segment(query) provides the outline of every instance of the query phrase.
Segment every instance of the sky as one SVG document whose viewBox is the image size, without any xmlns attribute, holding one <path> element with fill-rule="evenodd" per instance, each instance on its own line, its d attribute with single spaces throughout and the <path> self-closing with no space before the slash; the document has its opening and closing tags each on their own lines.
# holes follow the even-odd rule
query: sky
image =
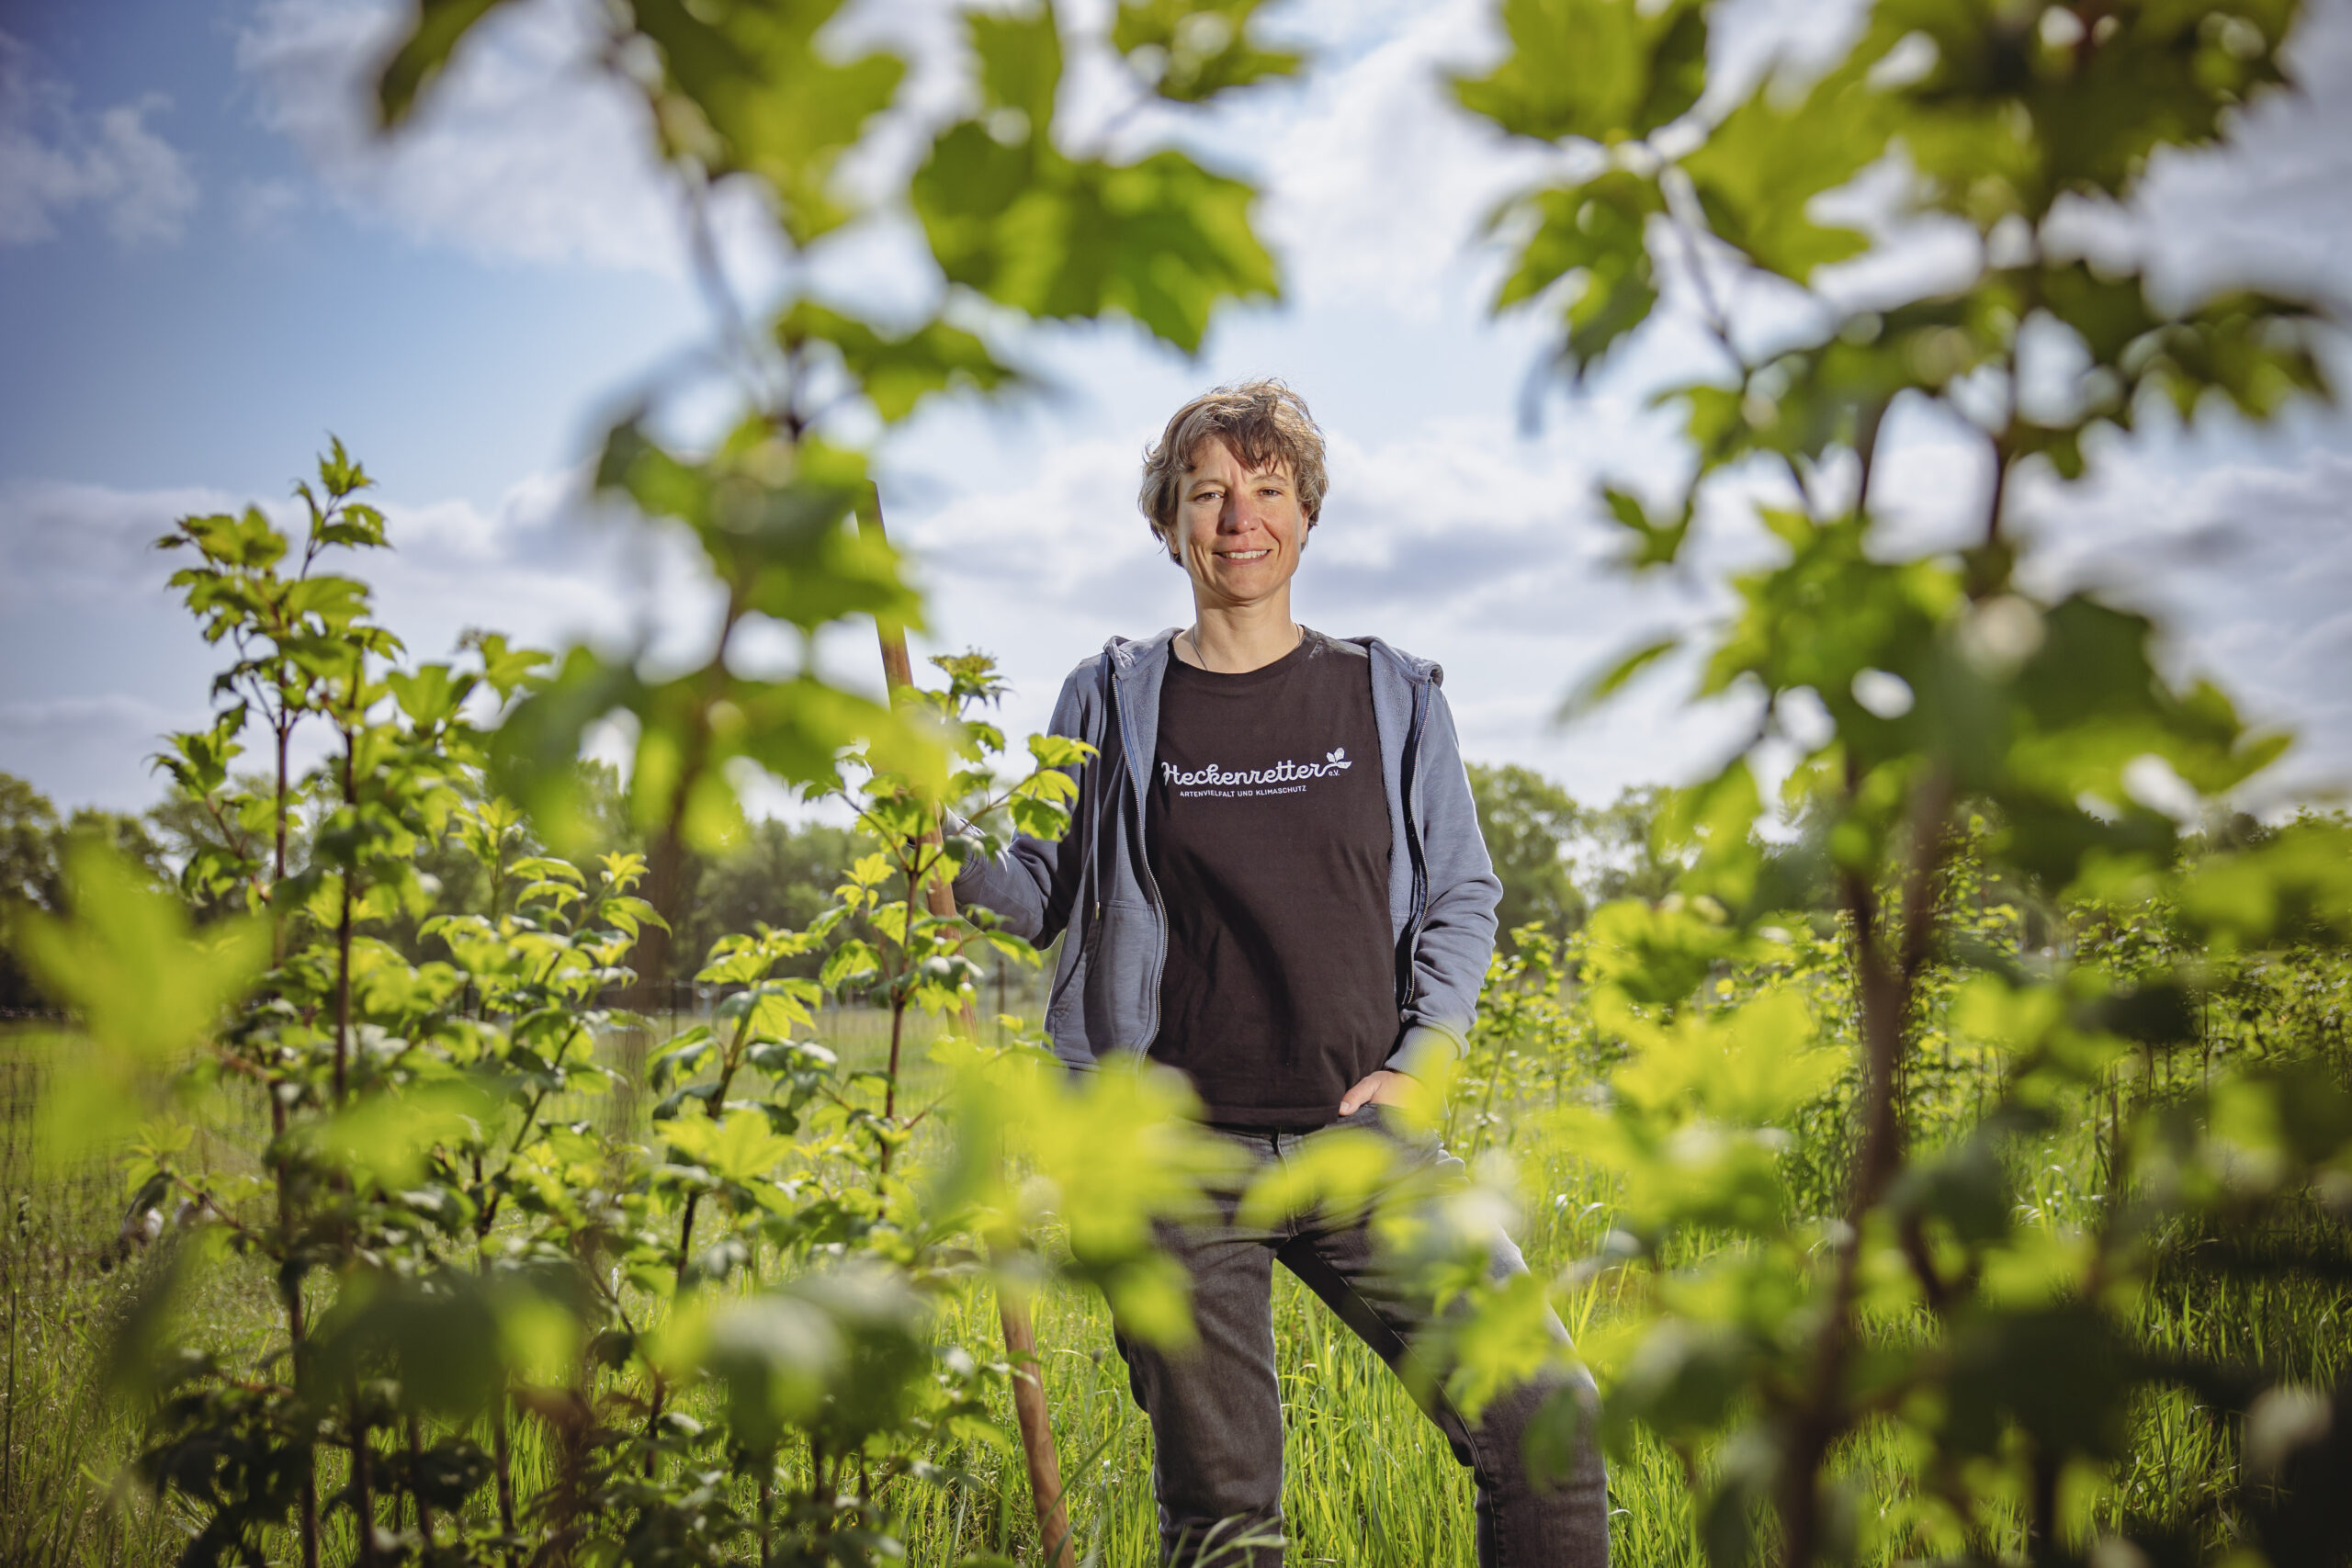
<svg viewBox="0 0 2352 1568">
<path fill-rule="evenodd" d="M 586 502 L 583 467 L 614 411 L 695 362 L 712 321 L 686 265 L 678 197 L 649 155 L 633 107 L 589 67 L 582 0 L 520 0 L 461 58 L 417 125 L 388 143 L 368 133 L 360 86 L 400 16 L 392 0 L 37 0 L 0 7 L 0 762 L 65 807 L 149 805 L 159 732 L 202 722 L 220 655 L 196 637 L 149 543 L 183 513 L 282 502 L 332 432 L 377 475 L 397 550 L 369 564 L 383 617 L 425 659 L 476 626 L 551 648 L 580 640 L 693 659 L 710 601 L 679 542 Z M 1598 483 L 1668 494 L 1689 464 L 1651 390 L 1707 367 L 1707 347 L 1676 302 L 1577 394 L 1528 392 L 1546 332 L 1535 316 L 1487 318 L 1500 254 L 1478 238 L 1487 211 L 1557 164 L 1449 107 L 1442 73 L 1486 69 L 1503 46 L 1480 0 L 1280 0 L 1269 30 L 1315 52 L 1305 79 L 1250 90 L 1212 119 L 1130 107 L 1104 62 L 1080 55 L 1061 100 L 1062 134 L 1125 154 L 1171 138 L 1263 188 L 1255 220 L 1283 264 L 1283 301 L 1224 314 L 1193 360 L 1119 322 L 1017 331 L 1006 342 L 1041 388 L 1003 405 L 941 404 L 890 434 L 878 452 L 886 511 L 930 598 L 924 650 L 989 649 L 1016 685 L 1003 718 L 1016 735 L 1041 725 L 1063 673 L 1102 641 L 1188 620 L 1184 578 L 1156 551 L 1134 504 L 1141 451 L 1184 398 L 1240 376 L 1279 374 L 1306 397 L 1330 440 L 1331 491 L 1296 581 L 1298 619 L 1335 634 L 1374 633 L 1442 663 L 1467 756 L 1536 767 L 1587 801 L 1709 771 L 1752 726 L 1752 703 L 1684 705 L 1691 666 L 1670 660 L 1598 716 L 1560 725 L 1561 699 L 1616 651 L 1723 615 L 1724 570 L 1764 555 L 1737 482 L 1708 509 L 1688 567 L 1637 582 L 1611 570 Z M 2044 589 L 2091 583 L 2164 619 L 2168 669 L 2217 676 L 2257 718 L 2301 738 L 2256 805 L 2341 794 L 2352 773 L 2352 417 L 2308 410 L 2261 431 L 2222 417 L 2102 444 L 2092 483 L 2028 482 L 2012 498 Z M 2293 46 L 2299 88 L 2245 115 L 2232 152 L 2160 161 L 2133 209 L 2084 220 L 2085 245 L 2141 248 L 2177 298 L 2235 282 L 2303 283 L 2352 301 L 2352 0 L 2320 0 Z M 962 92 L 940 0 L 851 0 L 838 38 L 888 42 L 913 58 L 908 115 L 861 153 L 852 177 L 887 183 Z M 1931 417 L 1903 417 L 1875 486 L 1894 539 L 1928 547 L 1955 537 L 1987 478 L 1974 450 Z M 1720 7 L 1712 61 L 1727 93 L 1767 62 L 1835 48 L 1849 6 L 1735 0 Z M 885 310 L 920 311 L 937 287 L 904 220 L 883 214 L 820 281 Z M 737 292 L 756 303 L 776 288 L 782 265 L 752 209 L 722 197 L 716 225 Z M 1950 253 L 1921 233 L 1824 282 L 1849 299 L 1932 275 Z M 871 637 L 845 628 L 817 650 L 829 672 L 877 684 Z M 1109 0 L 1078 0 L 1067 12 L 1099 33 Z M 2335 344 L 2329 363 L 2352 386 L 2352 353 Z"/>
</svg>

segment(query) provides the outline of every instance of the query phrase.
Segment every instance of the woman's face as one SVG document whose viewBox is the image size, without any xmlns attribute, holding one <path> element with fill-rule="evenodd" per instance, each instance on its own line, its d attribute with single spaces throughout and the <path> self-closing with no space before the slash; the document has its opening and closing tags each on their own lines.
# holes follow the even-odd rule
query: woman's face
<svg viewBox="0 0 2352 1568">
<path fill-rule="evenodd" d="M 1228 606 L 1256 604 L 1284 592 L 1295 570 L 1307 525 L 1286 463 L 1250 471 L 1223 438 L 1210 437 L 1196 446 L 1180 494 L 1173 540 L 1202 606 Z"/>
</svg>

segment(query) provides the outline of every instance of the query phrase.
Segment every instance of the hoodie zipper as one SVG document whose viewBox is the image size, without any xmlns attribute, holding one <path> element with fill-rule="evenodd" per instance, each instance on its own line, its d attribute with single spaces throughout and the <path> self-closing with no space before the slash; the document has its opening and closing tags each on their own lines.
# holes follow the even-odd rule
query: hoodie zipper
<svg viewBox="0 0 2352 1568">
<path fill-rule="evenodd" d="M 1088 856 L 1082 871 L 1082 892 L 1088 896 L 1081 908 L 1078 950 L 1068 969 L 1057 977 L 1047 998 L 1046 1011 L 1048 1018 L 1088 963 L 1099 939 L 1102 904 L 1100 893 L 1102 880 L 1098 864 L 1101 852 L 1100 824 L 1102 796 L 1109 785 L 1107 778 L 1100 772 L 1100 750 L 1086 801 L 1088 818 L 1083 834 Z"/>
<path fill-rule="evenodd" d="M 1412 880 L 1407 926 L 1398 948 L 1396 990 L 1399 1011 L 1411 1003 L 1414 987 L 1414 958 L 1427 899 L 1427 872 L 1414 805 L 1419 750 L 1428 699 L 1429 682 L 1425 678 L 1415 682 L 1413 710 L 1401 757 L 1399 788 Z"/>
<path fill-rule="evenodd" d="M 1150 968 L 1148 1024 L 1134 1049 L 1147 1053 L 1157 1039 L 1160 1020 L 1160 992 L 1169 938 L 1168 919 L 1150 864 L 1146 835 L 1148 816 L 1140 784 L 1134 791 L 1138 812 L 1136 827 L 1137 858 L 1154 917 L 1155 950 Z M 1132 784 L 1134 758 L 1151 755 L 1136 749 L 1126 706 L 1119 699 L 1119 671 L 1114 670 L 1108 696 L 1121 733 Z M 1095 917 L 1100 920 L 1101 906 L 1098 899 Z"/>
</svg>

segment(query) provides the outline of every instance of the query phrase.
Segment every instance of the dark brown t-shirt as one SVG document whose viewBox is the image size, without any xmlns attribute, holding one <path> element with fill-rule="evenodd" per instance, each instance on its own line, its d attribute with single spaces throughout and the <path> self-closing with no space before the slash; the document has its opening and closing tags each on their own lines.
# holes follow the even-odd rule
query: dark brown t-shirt
<svg viewBox="0 0 2352 1568">
<path fill-rule="evenodd" d="M 1310 630 L 1288 656 L 1238 675 L 1207 672 L 1170 658 L 1163 682 L 1147 831 L 1150 868 L 1170 922 L 1170 944 L 1160 986 L 1161 1022 L 1149 1055 L 1187 1072 L 1212 1121 L 1251 1126 L 1311 1127 L 1330 1122 L 1346 1090 L 1386 1060 L 1397 1031 L 1387 886 L 1391 831 L 1365 654 Z"/>
</svg>

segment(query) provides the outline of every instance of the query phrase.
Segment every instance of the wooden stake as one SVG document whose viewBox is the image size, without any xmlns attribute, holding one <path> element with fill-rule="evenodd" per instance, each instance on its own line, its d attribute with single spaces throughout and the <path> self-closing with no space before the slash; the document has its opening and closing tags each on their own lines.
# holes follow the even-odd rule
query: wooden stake
<svg viewBox="0 0 2352 1568">
<path fill-rule="evenodd" d="M 1075 1568 L 1074 1549 L 1048 1409 L 1042 1385 L 1034 1324 L 1026 1301 L 1000 1282 L 1000 1315 L 1013 1379 L 1013 1401 L 1023 1451 L 1031 1485 L 1045 1562 L 1051 1568 Z M 892 697 L 913 682 L 903 626 L 877 618 L 877 631 L 887 685 Z M 923 893 L 933 916 L 952 919 L 958 913 L 949 876 L 938 874 L 928 880 Z M 857 511 L 859 528 L 878 539 L 887 538 L 876 487 L 869 483 Z M 979 1039 L 977 1011 L 968 1000 L 961 1005 L 959 1021 L 968 1039 Z M 923 835 L 926 845 L 938 845 L 941 832 L 935 822 Z"/>
</svg>

